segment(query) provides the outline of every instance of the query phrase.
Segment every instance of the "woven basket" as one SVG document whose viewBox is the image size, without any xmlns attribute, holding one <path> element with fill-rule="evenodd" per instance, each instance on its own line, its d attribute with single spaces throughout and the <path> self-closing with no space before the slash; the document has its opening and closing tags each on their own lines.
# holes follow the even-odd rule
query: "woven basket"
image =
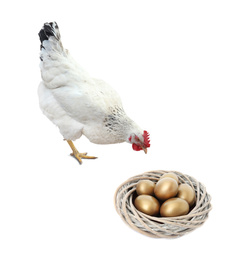
<svg viewBox="0 0 239 260">
<path fill-rule="evenodd" d="M 155 182 L 156 183 L 163 174 L 170 172 L 168 171 L 159 170 L 148 172 L 132 177 L 118 187 L 115 193 L 114 201 L 116 210 L 123 220 L 133 229 L 145 235 L 156 238 L 172 238 L 179 237 L 201 226 L 205 222 L 208 217 L 208 214 L 211 209 L 211 205 L 210 202 L 211 198 L 202 184 L 190 176 L 174 171 L 170 171 L 176 174 L 179 179 L 179 183 L 185 183 L 190 185 L 195 190 L 196 196 L 196 202 L 194 206 L 187 215 L 175 217 L 155 217 L 144 214 L 136 209 L 133 203 L 136 192 L 136 186 L 138 181 L 147 179 Z"/>
</svg>

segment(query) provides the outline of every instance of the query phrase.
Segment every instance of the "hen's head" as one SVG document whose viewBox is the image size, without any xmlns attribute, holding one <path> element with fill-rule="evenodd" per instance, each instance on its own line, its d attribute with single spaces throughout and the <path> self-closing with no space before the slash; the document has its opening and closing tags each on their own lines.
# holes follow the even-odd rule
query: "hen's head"
<svg viewBox="0 0 239 260">
<path fill-rule="evenodd" d="M 143 131 L 143 133 L 141 134 L 131 134 L 128 140 L 130 141 L 128 142 L 132 143 L 132 146 L 133 150 L 137 151 L 144 150 L 145 153 L 147 153 L 147 148 L 151 147 L 150 146 L 150 144 L 149 133 L 147 131 Z"/>
</svg>

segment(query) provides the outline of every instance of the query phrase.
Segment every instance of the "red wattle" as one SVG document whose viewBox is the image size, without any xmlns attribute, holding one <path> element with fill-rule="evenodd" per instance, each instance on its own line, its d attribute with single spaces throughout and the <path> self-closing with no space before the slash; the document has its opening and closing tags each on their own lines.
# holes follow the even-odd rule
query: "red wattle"
<svg viewBox="0 0 239 260">
<path fill-rule="evenodd" d="M 133 150 L 138 151 L 142 150 L 142 148 L 136 144 L 134 142 L 132 145 Z"/>
</svg>

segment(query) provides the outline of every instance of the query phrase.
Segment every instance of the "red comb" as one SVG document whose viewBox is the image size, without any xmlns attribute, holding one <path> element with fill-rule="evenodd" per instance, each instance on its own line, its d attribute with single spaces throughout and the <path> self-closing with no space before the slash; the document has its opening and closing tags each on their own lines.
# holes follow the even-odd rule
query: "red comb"
<svg viewBox="0 0 239 260">
<path fill-rule="evenodd" d="M 143 135 L 144 139 L 144 144 L 146 147 L 150 147 L 150 143 L 149 134 L 147 131 L 144 131 Z"/>
</svg>

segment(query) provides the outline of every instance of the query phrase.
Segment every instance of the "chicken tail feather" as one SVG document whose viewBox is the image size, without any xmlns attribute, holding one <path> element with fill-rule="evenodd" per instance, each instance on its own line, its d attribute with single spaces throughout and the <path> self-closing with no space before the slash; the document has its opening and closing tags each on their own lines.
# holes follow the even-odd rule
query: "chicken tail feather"
<svg viewBox="0 0 239 260">
<path fill-rule="evenodd" d="M 52 22 L 48 23 L 44 23 L 43 27 L 42 28 L 38 34 L 41 42 L 40 48 L 41 52 L 40 58 L 42 62 L 46 57 L 51 57 L 50 53 L 52 53 L 52 51 L 60 53 L 64 52 L 64 50 L 62 45 L 60 31 L 59 33 L 59 28 L 56 22 Z"/>
<path fill-rule="evenodd" d="M 43 47 L 42 42 L 43 44 L 43 41 L 47 40 L 51 37 L 53 37 L 57 40 L 60 41 L 61 36 L 60 35 L 59 28 L 56 22 L 51 22 L 49 23 L 45 23 L 39 33 L 39 35 L 38 33 L 41 43 L 41 48 Z"/>
</svg>

